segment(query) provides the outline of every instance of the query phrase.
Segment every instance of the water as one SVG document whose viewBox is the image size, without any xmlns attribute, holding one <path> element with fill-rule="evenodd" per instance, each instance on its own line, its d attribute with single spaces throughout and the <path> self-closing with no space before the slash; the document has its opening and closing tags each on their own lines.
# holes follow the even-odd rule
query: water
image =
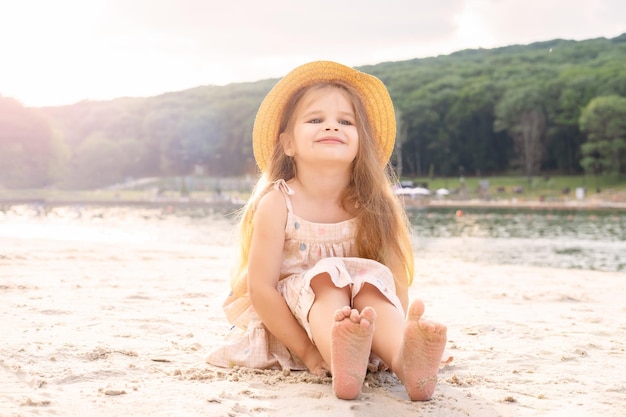
<svg viewBox="0 0 626 417">
<path fill-rule="evenodd" d="M 454 257 L 469 261 L 608 271 L 626 271 L 626 212 L 510 210 L 466 210 L 460 217 L 454 209 L 409 209 L 408 214 L 414 229 L 414 245 L 418 262 L 421 257 Z M 59 207 L 21 206 L 0 207 L 0 238 L 64 240 L 121 244 L 161 243 L 206 246 L 234 246 L 236 241 L 234 209 L 219 210 L 209 207 L 186 207 L 182 206 L 150 207 L 123 206 L 109 207 L 75 206 Z"/>
<path fill-rule="evenodd" d="M 414 243 L 418 256 L 453 256 L 470 261 L 609 271 L 626 271 L 626 213 L 603 211 L 569 211 L 482 209 L 466 210 L 458 214 L 455 209 L 411 209 L 408 214 L 416 235 Z"/>
</svg>

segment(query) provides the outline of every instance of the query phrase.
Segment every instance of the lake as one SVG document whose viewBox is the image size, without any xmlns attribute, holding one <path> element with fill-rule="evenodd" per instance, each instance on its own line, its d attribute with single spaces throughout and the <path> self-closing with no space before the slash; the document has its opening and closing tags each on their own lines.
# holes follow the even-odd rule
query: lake
<svg viewBox="0 0 626 417">
<path fill-rule="evenodd" d="M 416 233 L 415 245 L 418 256 L 455 256 L 468 261 L 610 271 L 626 271 L 626 213 L 622 211 L 546 210 L 484 209 L 463 210 L 462 214 L 452 209 L 429 209 L 410 209 L 407 213 Z"/>
<path fill-rule="evenodd" d="M 445 259 L 451 257 L 476 262 L 525 265 L 607 271 L 626 271 L 626 211 L 560 211 L 497 209 L 466 209 L 462 213 L 452 209 L 414 208 L 407 211 L 414 230 L 414 244 L 417 264 L 422 257 Z M 9 238 L 96 242 L 120 244 L 184 244 L 198 246 L 234 246 L 236 241 L 234 209 L 218 209 L 207 206 L 164 206 L 160 207 L 138 206 L 66 206 L 50 207 L 31 205 L 0 206 L 0 238 Z"/>
</svg>

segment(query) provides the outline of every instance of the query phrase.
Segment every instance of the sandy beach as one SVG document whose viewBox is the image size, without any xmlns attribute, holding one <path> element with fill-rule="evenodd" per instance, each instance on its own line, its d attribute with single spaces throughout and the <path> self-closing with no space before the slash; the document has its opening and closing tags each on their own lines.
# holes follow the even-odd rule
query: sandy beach
<svg viewBox="0 0 626 417">
<path fill-rule="evenodd" d="M 220 310 L 235 249 L 232 243 L 210 245 L 91 241 L 0 237 L 0 417 L 27 416 L 366 416 L 623 416 L 626 409 L 626 273 L 602 272 L 469 262 L 449 257 L 417 256 L 417 274 L 410 295 L 425 300 L 427 316 L 448 325 L 448 352 L 455 359 L 440 370 L 438 387 L 432 401 L 411 403 L 395 377 L 387 372 L 369 375 L 360 397 L 353 402 L 335 399 L 329 381 L 317 379 L 306 373 L 215 368 L 204 363 L 206 355 L 230 330 Z"/>
</svg>

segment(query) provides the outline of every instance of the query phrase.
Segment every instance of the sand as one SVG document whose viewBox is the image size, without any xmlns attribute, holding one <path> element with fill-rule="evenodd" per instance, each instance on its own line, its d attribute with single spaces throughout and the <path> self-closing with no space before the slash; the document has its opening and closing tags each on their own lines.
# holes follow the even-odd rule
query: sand
<svg viewBox="0 0 626 417">
<path fill-rule="evenodd" d="M 623 416 L 626 411 L 626 273 L 541 268 L 466 262 L 448 257 L 417 257 L 417 275 L 410 295 L 425 300 L 427 317 L 441 321 L 449 327 L 447 351 L 455 360 L 440 370 L 439 383 L 432 401 L 411 403 L 395 377 L 388 373 L 368 375 L 361 396 L 352 402 L 334 398 L 329 379 L 321 380 L 306 373 L 215 368 L 204 363 L 207 352 L 227 334 L 228 328 L 221 310 L 234 249 L 231 245 L 209 245 L 85 242 L 68 240 L 0 238 L 0 417 L 19 416 L 369 416 Z"/>
</svg>

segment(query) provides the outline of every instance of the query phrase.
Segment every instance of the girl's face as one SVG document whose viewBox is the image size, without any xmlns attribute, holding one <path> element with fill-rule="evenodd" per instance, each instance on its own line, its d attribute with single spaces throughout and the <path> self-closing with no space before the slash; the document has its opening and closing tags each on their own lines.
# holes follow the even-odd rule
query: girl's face
<svg viewBox="0 0 626 417">
<path fill-rule="evenodd" d="M 329 86 L 309 91 L 304 95 L 294 111 L 287 130 L 283 135 L 285 154 L 294 157 L 296 163 L 315 163 L 330 162 L 350 165 L 356 157 L 359 145 L 359 137 L 357 129 L 354 108 L 346 93 L 338 88 Z"/>
</svg>

